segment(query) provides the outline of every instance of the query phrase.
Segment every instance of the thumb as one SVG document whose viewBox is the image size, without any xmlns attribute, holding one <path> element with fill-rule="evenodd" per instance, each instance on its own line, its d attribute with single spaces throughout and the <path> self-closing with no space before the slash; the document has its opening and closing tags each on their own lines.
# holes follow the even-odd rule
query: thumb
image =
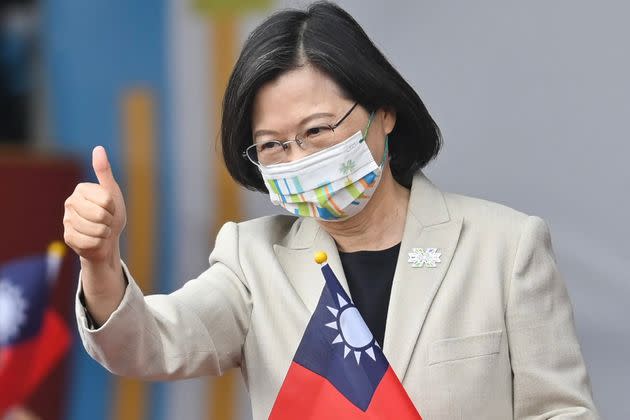
<svg viewBox="0 0 630 420">
<path fill-rule="evenodd" d="M 106 151 L 103 146 L 98 146 L 93 149 L 92 156 L 92 165 L 97 178 L 100 185 L 109 190 L 117 188 L 117 184 L 113 175 Z"/>
</svg>

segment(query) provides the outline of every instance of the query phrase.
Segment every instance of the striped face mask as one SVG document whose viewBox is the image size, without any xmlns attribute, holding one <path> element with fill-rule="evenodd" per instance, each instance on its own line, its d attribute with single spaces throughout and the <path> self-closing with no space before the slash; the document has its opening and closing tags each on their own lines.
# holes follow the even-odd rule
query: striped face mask
<svg viewBox="0 0 630 420">
<path fill-rule="evenodd" d="M 266 166 L 258 165 L 272 203 L 281 207 L 298 216 L 312 217 L 328 221 L 342 221 L 354 215 L 363 209 L 379 184 L 388 153 L 388 140 L 385 138 L 385 149 L 381 163 L 376 163 L 365 141 L 372 119 L 371 115 L 365 135 L 359 131 L 344 141 L 295 161 Z"/>
</svg>

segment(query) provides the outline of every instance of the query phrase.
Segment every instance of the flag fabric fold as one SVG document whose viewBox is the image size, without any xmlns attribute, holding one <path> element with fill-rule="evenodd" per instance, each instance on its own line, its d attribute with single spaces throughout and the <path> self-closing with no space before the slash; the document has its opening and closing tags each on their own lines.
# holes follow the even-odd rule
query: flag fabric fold
<svg viewBox="0 0 630 420">
<path fill-rule="evenodd" d="M 58 314 L 49 307 L 49 295 L 63 255 L 59 246 L 51 246 L 49 254 L 23 258 L 0 266 L 0 390 L 0 417 L 12 406 L 22 404 L 32 393 L 68 350 L 70 345 L 70 335 L 68 327 Z"/>
<path fill-rule="evenodd" d="M 270 418 L 274 420 L 301 418 L 386 419 L 422 419 L 360 314 L 326 261 L 326 254 L 319 252 L 315 260 L 322 265 L 321 269 L 325 282 L 319 302 L 307 326 L 271 412 Z"/>
</svg>

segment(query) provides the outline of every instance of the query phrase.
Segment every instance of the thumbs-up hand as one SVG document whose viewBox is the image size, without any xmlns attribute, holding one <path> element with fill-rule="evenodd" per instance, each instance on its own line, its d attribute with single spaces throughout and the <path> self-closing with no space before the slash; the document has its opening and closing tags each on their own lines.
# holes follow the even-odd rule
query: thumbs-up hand
<svg viewBox="0 0 630 420">
<path fill-rule="evenodd" d="M 64 205 L 65 209 L 63 221 L 64 227 L 64 240 L 82 259 L 82 264 L 86 262 L 98 264 L 105 263 L 113 267 L 118 265 L 120 256 L 119 245 L 119 239 L 126 222 L 126 209 L 122 193 L 113 175 L 105 150 L 102 146 L 98 146 L 93 149 L 92 158 L 92 165 L 99 183 L 81 183 L 77 185 L 71 196 L 67 198 Z"/>
</svg>

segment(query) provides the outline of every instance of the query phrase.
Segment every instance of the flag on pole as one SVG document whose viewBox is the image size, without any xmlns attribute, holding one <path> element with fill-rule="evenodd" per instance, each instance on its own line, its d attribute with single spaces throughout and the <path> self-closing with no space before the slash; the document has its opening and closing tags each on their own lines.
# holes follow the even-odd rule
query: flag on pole
<svg viewBox="0 0 630 420">
<path fill-rule="evenodd" d="M 70 336 L 68 328 L 60 316 L 49 307 L 49 296 L 65 251 L 63 244 L 56 242 L 50 246 L 47 254 L 19 259 L 0 266 L 0 390 L 0 418 L 12 406 L 22 404 L 32 393 L 52 369 L 67 352 L 70 344 Z"/>
<path fill-rule="evenodd" d="M 360 314 L 328 265 L 326 253 L 320 252 L 315 255 L 315 261 L 320 264 L 325 283 L 319 302 L 307 326 L 271 412 L 270 419 L 275 420 L 300 418 L 305 419 L 335 418 L 352 419 L 422 419 Z"/>
</svg>

